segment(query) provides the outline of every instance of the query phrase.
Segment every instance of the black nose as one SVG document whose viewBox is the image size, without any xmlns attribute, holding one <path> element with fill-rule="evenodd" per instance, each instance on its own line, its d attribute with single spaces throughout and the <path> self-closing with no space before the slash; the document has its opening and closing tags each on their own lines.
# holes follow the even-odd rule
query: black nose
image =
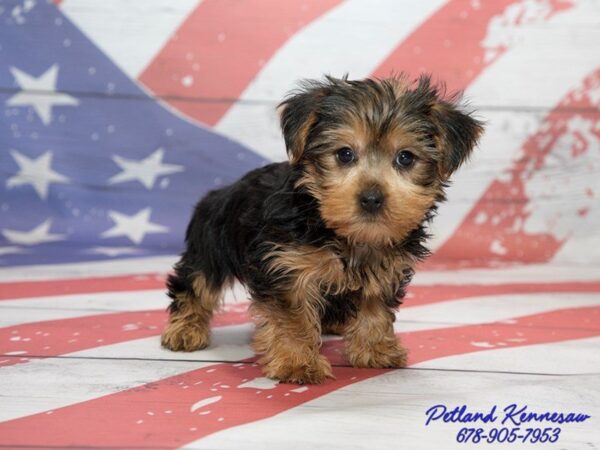
<svg viewBox="0 0 600 450">
<path fill-rule="evenodd" d="M 379 189 L 375 188 L 374 189 L 364 190 L 359 196 L 360 204 L 363 210 L 369 213 L 374 213 L 378 211 L 382 206 L 384 202 L 384 195 Z"/>
</svg>

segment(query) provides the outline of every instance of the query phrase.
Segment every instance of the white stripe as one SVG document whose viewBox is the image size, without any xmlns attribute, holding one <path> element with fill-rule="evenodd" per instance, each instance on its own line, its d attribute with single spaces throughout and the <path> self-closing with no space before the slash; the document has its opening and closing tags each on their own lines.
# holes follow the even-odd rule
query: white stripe
<svg viewBox="0 0 600 450">
<path fill-rule="evenodd" d="M 8 420 L 62 407 L 107 395 L 189 371 L 217 364 L 225 358 L 234 361 L 251 357 L 253 353 L 247 344 L 249 330 L 248 326 L 230 326 L 213 330 L 212 344 L 208 349 L 191 353 L 171 352 L 160 348 L 158 337 L 117 344 L 69 354 L 69 356 L 86 358 L 103 357 L 116 359 L 46 359 L 0 368 L 0 421 Z M 151 358 L 160 360 L 124 360 L 119 358 Z M 165 362 L 164 358 L 172 361 Z"/>
<path fill-rule="evenodd" d="M 600 301 L 598 293 L 583 294 L 566 292 L 559 293 L 484 295 L 471 298 L 448 301 L 420 306 L 411 306 L 410 296 L 405 301 L 405 307 L 401 307 L 396 325 L 398 331 L 411 331 L 438 328 L 460 324 L 488 322 L 518 315 L 525 315 L 561 307 L 587 306 Z M 157 290 L 114 292 L 6 300 L 0 301 L 0 327 L 4 327 L 27 323 L 130 311 L 159 310 L 165 309 L 169 302 L 163 289 Z M 248 295 L 241 285 L 236 284 L 233 291 L 225 292 L 224 305 L 244 305 Z M 550 278 L 547 273 L 542 281 L 546 281 Z M 459 317 L 458 321 L 448 320 L 453 317 Z"/>
<path fill-rule="evenodd" d="M 163 256 L 161 257 L 135 258 L 95 262 L 87 262 L 25 266 L 19 266 L 4 268 L 0 268 L 0 282 L 21 281 L 38 281 L 58 279 L 103 277 L 150 273 L 166 273 L 170 271 L 174 263 L 179 259 L 175 256 Z"/>
<path fill-rule="evenodd" d="M 502 321 L 509 323 L 511 318 L 543 313 L 559 309 L 595 306 L 600 306 L 600 294 L 596 293 L 585 294 L 575 293 L 541 293 L 537 294 L 513 294 L 482 296 L 407 308 L 401 307 L 397 314 L 398 320 L 394 325 L 396 332 L 403 332 L 427 330 Z M 410 306 L 410 298 L 404 304 Z"/>
<path fill-rule="evenodd" d="M 96 398 L 179 374 L 183 372 L 206 367 L 215 363 L 197 363 L 174 361 L 167 363 L 159 361 L 64 359 L 43 359 L 24 364 L 0 368 L 0 422 L 47 411 Z"/>
<path fill-rule="evenodd" d="M 146 0 L 142 2 L 135 0 L 104 0 L 100 2 L 93 0 L 64 0 L 60 6 L 62 12 L 132 79 L 136 79 L 162 48 L 187 17 L 199 4 L 200 0 L 179 0 L 172 2 L 161 0 Z"/>
<path fill-rule="evenodd" d="M 509 50 L 479 76 L 466 91 L 466 98 L 472 101 L 473 105 L 516 106 L 553 108 L 589 74 L 600 66 L 600 54 L 595 43 L 600 42 L 600 29 L 597 25 L 597 18 L 600 14 L 600 3 L 594 0 L 580 0 L 572 9 L 558 14 L 545 24 L 527 27 L 522 30 L 522 41 Z M 483 111 L 478 115 L 488 120 L 486 131 L 470 162 L 453 177 L 453 183 L 448 192 L 448 202 L 440 206 L 440 212 L 433 225 L 434 237 L 431 248 L 437 248 L 453 234 L 494 178 L 507 169 L 520 154 L 520 150 L 528 138 L 536 132 L 541 122 L 541 115 L 514 111 L 494 112 Z"/>
<path fill-rule="evenodd" d="M 14 300 L 6 300 L 0 301 L 0 327 L 4 327 L 33 322 L 52 320 L 65 319 L 118 312 L 128 312 L 150 310 L 163 310 L 168 306 L 169 302 L 164 290 L 144 290 L 146 291 L 112 292 L 89 294 L 79 294 L 64 296 L 29 298 Z"/>
<path fill-rule="evenodd" d="M 459 285 L 503 285 L 513 283 L 540 283 L 579 282 L 600 281 L 600 266 L 571 264 L 567 265 L 549 264 L 532 264 L 530 265 L 516 265 L 504 268 L 496 268 L 428 271 L 422 270 L 416 273 L 411 285 L 424 286 L 440 284 Z"/>
<path fill-rule="evenodd" d="M 153 310 L 165 310 L 171 300 L 166 296 L 165 289 L 151 290 L 95 293 L 91 294 L 77 294 L 61 296 L 26 298 L 0 301 L 0 327 L 4 327 L 28 323 L 114 313 Z M 228 306 L 245 304 L 247 297 L 246 291 L 240 286 L 236 285 L 233 290 L 225 291 L 223 304 Z"/>
<path fill-rule="evenodd" d="M 494 284 L 552 282 L 575 282 L 600 281 L 600 267 L 592 265 L 568 263 L 570 264 L 543 264 L 515 265 L 510 267 L 482 269 L 442 270 L 418 270 L 411 285 L 460 284 Z M 100 262 L 85 262 L 74 264 L 65 264 L 28 266 L 0 269 L 0 282 L 25 281 L 38 281 L 58 279 L 119 276 L 154 273 L 166 273 L 178 259 L 174 256 L 164 257 L 116 260 Z"/>
<path fill-rule="evenodd" d="M 590 265 L 600 266 L 600 212 L 600 206 L 597 199 L 593 199 L 595 205 L 591 207 L 587 216 L 577 224 L 571 235 L 553 258 L 553 263 L 566 265 L 578 262 Z M 599 181 L 597 174 L 595 178 L 595 184 Z M 597 161 L 599 156 L 592 155 Z M 600 267 L 599 266 L 598 271 L 600 275 Z"/>
<path fill-rule="evenodd" d="M 485 71 L 467 90 L 466 97 L 476 105 L 553 107 L 574 87 L 600 63 L 600 59 L 593 43 L 600 39 L 600 30 L 591 23 L 600 11 L 598 3 L 582 0 L 571 11 L 559 13 L 544 26 L 534 25 L 521 28 L 520 40 Z M 449 201 L 440 207 L 440 215 L 433 223 L 434 238 L 431 247 L 436 248 L 452 235 L 492 180 L 505 168 L 509 166 L 528 137 L 538 129 L 540 116 L 528 113 L 482 111 L 480 115 L 489 121 L 480 147 L 467 167 L 454 176 L 454 185 L 449 189 Z M 317 77 L 324 72 L 338 73 L 348 68 L 355 78 L 368 75 L 364 70 L 371 61 L 365 57 L 363 69 L 353 70 L 354 65 L 344 63 L 344 50 L 356 47 L 342 45 L 330 40 L 325 48 L 315 52 L 312 36 L 320 36 L 323 32 L 348 39 L 329 19 L 331 15 L 345 13 L 340 6 L 301 32 L 277 53 L 243 94 L 242 99 L 266 99 L 277 101 L 292 87 L 294 78 Z M 217 126 L 219 130 L 269 157 L 279 160 L 284 158 L 283 142 L 277 127 L 277 120 L 272 104 L 266 105 L 239 103 L 231 109 Z M 317 60 L 320 65 L 312 65 L 313 55 L 304 54 L 309 51 L 326 57 L 327 63 Z M 561 66 L 574 68 L 569 70 L 552 70 L 558 62 Z M 328 52 L 339 52 L 342 56 L 332 57 Z M 378 34 L 364 40 L 368 45 Z M 521 67 L 527 67 L 527 76 L 523 76 Z M 293 70 L 288 68 L 300 66 Z"/>
<path fill-rule="evenodd" d="M 13 402 L 8 398 L 9 404 L 19 403 L 19 407 L 0 408 L 0 421 L 42 411 L 93 398 L 169 376 L 199 367 L 183 364 L 180 360 L 201 361 L 235 361 L 253 356 L 249 346 L 253 325 L 244 325 L 215 328 L 213 332 L 213 344 L 207 350 L 190 353 L 173 353 L 160 348 L 157 336 L 105 346 L 69 354 L 73 356 L 93 358 L 116 358 L 110 361 L 85 361 L 66 359 L 57 360 L 53 359 L 35 360 L 29 363 L 0 369 L 0 392 L 12 392 L 27 393 L 29 401 Z M 577 294 L 552 295 L 508 296 L 452 301 L 447 304 L 427 305 L 401 311 L 402 320 L 413 319 L 413 329 L 436 328 L 430 322 L 427 327 L 414 327 L 417 320 L 441 320 L 448 326 L 448 317 L 460 317 L 460 322 L 475 323 L 479 320 L 498 320 L 557 308 L 596 305 L 600 300 L 597 296 Z M 100 387 L 95 386 L 93 391 L 81 380 L 94 379 L 90 374 L 99 372 L 110 374 Z M 125 358 L 144 358 L 143 362 L 130 362 L 118 360 Z M 172 360 L 167 364 L 162 363 L 158 366 L 148 359 Z M 406 322 L 399 327 L 405 332 L 411 325 Z M 70 387 L 69 396 L 62 394 Z M 75 386 L 71 386 L 74 380 L 79 380 Z M 46 396 L 48 391 L 54 394 L 50 397 Z M 478 309 L 482 312 L 471 312 Z"/>
<path fill-rule="evenodd" d="M 324 15 L 293 36 L 268 62 L 240 97 L 243 100 L 267 100 L 278 103 L 286 93 L 294 87 L 297 80 L 303 78 L 321 78 L 323 74 L 341 75 L 348 72 L 352 78 L 362 78 L 370 75 L 397 45 L 443 4 L 443 0 L 423 0 L 416 2 L 408 0 L 376 0 L 367 2 L 360 0 L 348 0 Z M 262 155 L 273 160 L 285 159 L 285 152 L 279 131 L 273 104 L 263 105 L 242 103 L 234 104 L 216 126 L 217 130 L 253 149 Z"/>
<path fill-rule="evenodd" d="M 440 358 L 415 365 L 414 367 L 457 370 L 474 367 L 485 367 L 485 370 L 503 372 L 512 371 L 560 374 L 598 374 L 600 367 L 600 337 L 587 338 L 550 344 L 543 344 L 502 349 L 497 347 L 493 352 L 484 352 L 470 353 L 449 357 Z"/>
<path fill-rule="evenodd" d="M 175 361 L 183 360 L 196 361 L 213 361 L 234 362 L 255 356 L 250 347 L 251 336 L 254 330 L 253 324 L 247 322 L 246 324 L 212 328 L 211 334 L 211 344 L 207 349 L 193 352 L 175 352 L 164 349 L 160 345 L 158 336 L 122 342 L 117 344 L 99 347 L 70 354 L 70 356 L 83 356 L 101 358 L 114 358 L 125 359 L 129 358 L 148 359 L 157 359 Z"/>
<path fill-rule="evenodd" d="M 456 443 L 457 434 L 462 427 L 483 427 L 486 432 L 493 428 L 501 428 L 502 414 L 496 423 L 486 424 L 476 423 L 468 424 L 435 422 L 425 426 L 426 411 L 435 405 L 446 405 L 450 410 L 466 404 L 469 411 L 489 412 L 495 404 L 499 412 L 512 403 L 529 406 L 529 412 L 577 412 L 591 415 L 592 419 L 580 424 L 564 424 L 560 438 L 560 448 L 582 449 L 600 439 L 600 434 L 593 420 L 600 415 L 600 391 L 597 387 L 597 375 L 552 377 L 537 375 L 523 375 L 498 373 L 469 373 L 461 370 L 486 370 L 485 365 L 474 361 L 474 365 L 460 367 L 461 371 L 397 370 L 342 388 L 264 420 L 224 430 L 188 444 L 183 448 L 196 449 L 228 449 L 247 450 L 259 448 L 269 450 L 332 449 L 374 450 L 396 448 L 406 448 L 418 450 L 480 448 L 473 444 Z M 524 369 L 546 366 L 555 354 L 569 358 L 568 350 L 561 351 L 562 343 L 536 346 L 523 356 Z M 524 424 L 521 430 L 524 434 L 525 428 L 552 426 L 552 422 Z M 510 364 L 511 350 L 506 350 L 503 357 L 498 357 L 499 363 Z M 516 442 L 506 446 L 512 449 L 533 448 Z M 500 352 L 494 351 L 477 355 L 490 359 Z M 569 373 L 572 369 L 557 365 L 561 373 Z M 291 438 L 289 430 L 302 430 Z M 600 339 L 589 343 L 597 348 Z"/>
</svg>

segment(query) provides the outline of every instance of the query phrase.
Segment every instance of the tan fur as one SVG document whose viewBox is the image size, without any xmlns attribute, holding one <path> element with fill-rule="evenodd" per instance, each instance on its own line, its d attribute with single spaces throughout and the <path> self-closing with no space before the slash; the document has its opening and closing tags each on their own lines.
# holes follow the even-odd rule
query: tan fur
<svg viewBox="0 0 600 450">
<path fill-rule="evenodd" d="M 266 254 L 265 259 L 269 261 L 269 274 L 279 278 L 288 279 L 289 299 L 294 306 L 300 302 L 304 302 L 305 297 L 310 297 L 315 306 L 319 306 L 321 296 L 325 293 L 336 293 L 345 288 L 345 281 L 343 264 L 340 255 L 336 253 L 334 247 L 321 248 L 306 246 L 284 246 L 273 244 L 273 250 Z"/>
<path fill-rule="evenodd" d="M 347 325 L 344 336 L 345 350 L 349 362 L 355 367 L 383 368 L 388 367 L 405 367 L 407 360 L 407 352 L 400 344 L 393 331 L 393 314 L 383 303 L 379 298 L 368 297 L 361 300 L 359 311 L 356 318 Z"/>
<path fill-rule="evenodd" d="M 388 79 L 388 81 L 392 86 L 395 94 L 398 99 L 407 92 L 406 91 L 411 87 L 411 83 L 407 76 L 403 75 L 398 76 L 400 77 Z"/>
<path fill-rule="evenodd" d="M 317 120 L 317 115 L 313 113 L 310 113 L 301 128 L 297 133 L 293 142 L 290 143 L 289 154 L 291 164 L 297 163 L 301 159 L 306 142 L 307 137 L 311 127 L 312 127 Z M 283 114 L 285 107 L 286 106 L 280 106 L 278 112 L 281 116 Z"/>
<path fill-rule="evenodd" d="M 322 326 L 322 334 L 343 336 L 342 335 L 344 334 L 346 328 L 346 324 L 342 324 L 337 323 L 333 324 L 328 324 L 324 326 Z"/>
<path fill-rule="evenodd" d="M 322 248 L 303 246 L 298 247 L 274 245 L 273 250 L 266 255 L 270 269 L 269 274 L 287 280 L 288 285 L 287 289 L 291 292 L 290 298 L 294 305 L 305 300 L 307 296 L 312 299 L 315 305 L 319 305 L 322 296 L 326 294 L 336 294 L 343 291 L 361 291 L 368 296 L 391 296 L 398 290 L 398 285 L 414 267 L 417 261 L 407 254 L 400 254 L 392 248 L 379 248 L 366 245 L 349 245 L 343 241 L 338 241 Z"/>
<path fill-rule="evenodd" d="M 308 302 L 299 304 L 294 308 L 288 308 L 280 309 L 257 302 L 252 304 L 250 310 L 257 323 L 257 326 L 253 341 L 254 350 L 261 355 L 259 362 L 262 366 L 265 376 L 285 382 L 317 384 L 323 382 L 327 378 L 334 378 L 330 364 L 325 357 L 319 354 L 321 343 L 321 331 L 319 315 L 314 307 Z"/>
<path fill-rule="evenodd" d="M 286 286 L 287 294 L 279 303 L 285 305 L 281 310 L 260 302 L 253 303 L 251 310 L 258 324 L 254 342 L 255 351 L 263 355 L 260 360 L 266 376 L 286 381 L 316 383 L 331 375 L 329 365 L 318 352 L 321 345 L 320 336 L 322 332 L 344 335 L 348 357 L 352 364 L 358 367 L 402 367 L 405 363 L 405 352 L 396 341 L 392 326 L 393 316 L 381 299 L 393 296 L 407 272 L 411 270 L 416 262 L 407 257 L 402 257 L 390 249 L 377 249 L 367 246 L 350 246 L 341 242 L 321 249 L 305 246 L 293 247 L 275 246 L 267 255 L 271 274 Z M 323 294 L 359 290 L 365 298 L 360 302 L 357 318 L 346 324 L 330 324 L 327 329 L 321 330 L 320 312 Z"/>
<path fill-rule="evenodd" d="M 391 249 L 382 249 L 370 247 L 365 245 L 357 246 L 343 246 L 339 250 L 347 262 L 346 274 L 346 288 L 351 291 L 360 289 L 363 296 L 371 297 L 386 298 L 392 297 L 398 289 L 401 282 L 417 263 L 407 255 L 400 255 Z"/>
<path fill-rule="evenodd" d="M 373 130 L 369 131 L 361 121 L 351 120 L 352 126 L 327 131 L 326 139 L 335 142 L 335 150 L 345 146 L 351 148 L 358 154 L 358 161 L 352 168 L 342 167 L 337 163 L 334 150 L 322 157 L 321 166 L 326 172 L 324 177 L 319 175 L 314 167 L 307 165 L 304 175 L 298 183 L 298 187 L 305 187 L 320 202 L 320 211 L 324 221 L 341 236 L 345 236 L 354 243 L 369 244 L 375 246 L 389 246 L 399 242 L 413 229 L 421 223 L 425 214 L 442 194 L 442 184 L 438 181 L 426 187 L 419 183 L 427 173 L 428 163 L 421 142 L 411 133 L 405 132 L 399 127 L 392 128 L 388 133 L 382 136 L 375 136 Z M 372 186 L 376 186 L 384 193 L 386 203 L 382 212 L 376 219 L 365 218 L 361 215 L 360 206 L 356 200 L 361 192 Z M 418 157 L 415 166 L 401 172 L 393 166 L 394 157 L 402 149 L 409 149 Z"/>
<path fill-rule="evenodd" d="M 343 285 L 343 266 L 339 256 L 329 249 L 303 246 L 289 247 L 274 245 L 272 251 L 266 254 L 265 258 L 269 265 L 269 272 L 285 289 L 286 295 L 271 304 L 281 304 L 280 308 L 257 301 L 252 304 L 250 310 L 257 323 L 257 328 L 253 342 L 255 351 L 262 355 L 260 361 L 266 376 L 288 382 L 303 383 L 319 383 L 333 376 L 330 365 L 324 357 L 318 354 L 321 344 L 321 325 L 320 316 L 324 292 L 338 291 Z"/>
<path fill-rule="evenodd" d="M 421 77 L 416 84 L 401 76 L 391 79 L 354 81 L 327 77 L 324 82 L 308 81 L 280 104 L 279 112 L 290 165 L 269 168 L 273 174 L 286 167 L 285 194 L 297 195 L 290 204 L 264 201 L 264 209 L 252 213 L 269 212 L 269 204 L 277 212 L 288 207 L 293 211 L 292 225 L 301 227 L 302 213 L 307 212 L 306 235 L 296 240 L 282 235 L 282 228 L 269 235 L 269 223 L 259 223 L 256 230 L 265 247 L 250 246 L 248 255 L 235 262 L 235 271 L 254 297 L 250 310 L 257 324 L 253 345 L 266 376 L 286 382 L 319 383 L 333 376 L 330 364 L 320 353 L 322 332 L 343 335 L 347 357 L 354 367 L 405 367 L 408 355 L 393 332 L 393 323 L 397 307 L 418 261 L 428 255 L 423 243 L 426 237 L 426 223 L 434 215 L 436 202 L 444 200 L 444 188 L 449 176 L 468 156 L 482 130 L 481 123 L 461 112 L 453 99 L 445 100 L 439 88 L 431 85 L 428 77 Z M 182 285 L 178 279 L 170 285 L 170 296 L 175 297 L 169 324 L 162 337 L 163 346 L 175 350 L 194 350 L 208 346 L 210 320 L 221 294 L 210 287 L 199 273 L 193 283 L 194 294 L 177 294 L 171 288 Z M 282 194 L 280 182 L 270 176 L 253 195 L 267 195 L 266 187 Z M 315 231 L 323 233 L 320 246 L 313 246 Z M 184 286 L 187 291 L 189 280 L 184 276 Z M 290 189 L 289 180 L 295 180 L 294 189 Z M 237 203 L 242 194 L 234 193 Z M 317 204 L 320 218 L 315 219 Z M 248 272 L 238 268 L 249 266 Z"/>
<path fill-rule="evenodd" d="M 328 225 L 341 235 L 346 236 L 355 244 L 368 244 L 380 247 L 393 245 L 399 242 L 412 230 L 419 225 L 427 211 L 432 207 L 436 197 L 436 192 L 428 192 L 421 187 L 413 184 L 395 174 L 380 178 L 379 181 L 365 173 L 350 174 L 334 185 L 329 185 L 326 191 L 322 194 L 321 211 L 323 218 Z M 380 216 L 375 219 L 363 218 L 360 213 L 358 201 L 353 201 L 368 185 L 376 185 L 384 192 L 386 204 Z"/>
<path fill-rule="evenodd" d="M 209 344 L 210 330 L 209 325 L 214 311 L 218 305 L 221 298 L 221 291 L 211 288 L 202 274 L 196 274 L 192 283 L 195 296 L 178 296 L 178 309 L 170 314 L 168 323 L 160 338 L 162 346 L 174 351 L 184 351 L 188 352 L 206 348 Z"/>
</svg>

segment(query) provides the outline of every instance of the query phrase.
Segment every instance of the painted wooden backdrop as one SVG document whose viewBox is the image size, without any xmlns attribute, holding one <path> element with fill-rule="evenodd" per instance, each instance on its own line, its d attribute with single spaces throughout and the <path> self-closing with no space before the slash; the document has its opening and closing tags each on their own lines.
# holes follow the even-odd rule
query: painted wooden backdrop
<svg viewBox="0 0 600 450">
<path fill-rule="evenodd" d="M 535 412 L 574 412 L 592 415 L 582 423 L 533 425 L 561 427 L 560 448 L 600 448 L 600 25 L 599 0 L 61 0 L 0 0 L 0 446 L 11 448 L 54 448 L 58 447 L 239 449 L 246 448 L 454 448 L 460 424 L 435 422 L 426 427 L 426 410 L 439 404 L 482 412 L 516 403 Z M 435 254 L 419 271 L 395 327 L 410 351 L 410 368 L 390 371 L 350 369 L 342 356 L 338 339 L 326 338 L 322 351 L 331 358 L 337 379 L 320 386 L 279 385 L 261 377 L 249 346 L 252 324 L 246 313 L 247 296 L 239 286 L 228 295 L 223 312 L 216 317 L 213 346 L 187 355 L 162 351 L 157 338 L 165 321 L 164 277 L 177 256 L 192 205 L 204 191 L 227 184 L 251 168 L 286 158 L 274 107 L 298 79 L 349 73 L 351 78 L 382 77 L 401 70 L 414 76 L 426 71 L 460 91 L 487 124 L 485 135 L 471 162 L 458 173 L 433 228 Z"/>
</svg>

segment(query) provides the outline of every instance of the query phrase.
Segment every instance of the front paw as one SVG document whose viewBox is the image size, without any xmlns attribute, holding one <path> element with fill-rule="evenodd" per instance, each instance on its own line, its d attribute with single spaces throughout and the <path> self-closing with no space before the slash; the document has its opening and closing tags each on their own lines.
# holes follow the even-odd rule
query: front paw
<svg viewBox="0 0 600 450">
<path fill-rule="evenodd" d="M 186 321 L 176 321 L 168 324 L 161 337 L 161 343 L 163 347 L 173 351 L 182 351 L 189 352 L 206 348 L 209 344 L 210 332 L 208 327 L 196 322 Z"/>
<path fill-rule="evenodd" d="M 361 346 L 348 346 L 346 350 L 347 358 L 352 366 L 362 368 L 402 368 L 407 366 L 407 350 L 396 341 L 386 341 L 373 344 L 365 343 Z"/>
<path fill-rule="evenodd" d="M 288 359 L 273 359 L 269 361 L 258 361 L 264 364 L 263 369 L 264 376 L 286 383 L 307 384 L 321 384 L 328 378 L 335 378 L 333 374 L 331 366 L 328 360 L 323 355 L 318 355 L 315 359 L 299 364 L 292 365 Z"/>
</svg>

